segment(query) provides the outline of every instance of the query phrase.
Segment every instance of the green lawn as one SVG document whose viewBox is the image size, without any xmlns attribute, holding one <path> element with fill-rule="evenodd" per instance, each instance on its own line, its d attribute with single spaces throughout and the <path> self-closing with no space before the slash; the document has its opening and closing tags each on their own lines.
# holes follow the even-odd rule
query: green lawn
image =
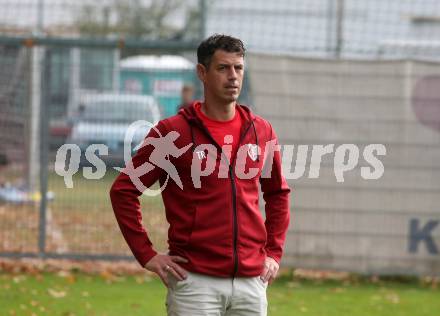
<svg viewBox="0 0 440 316">
<path fill-rule="evenodd" d="M 46 230 L 46 251 L 60 253 L 71 252 L 93 254 L 99 253 L 125 255 L 131 254 L 117 224 L 109 198 L 109 190 L 118 173 L 110 168 L 102 179 L 95 180 L 85 179 L 80 171 L 73 178 L 73 188 L 67 188 L 62 177 L 53 172 L 49 173 L 49 190 L 53 192 L 55 196 L 54 200 L 48 203 Z M 11 204 L 0 205 L 0 251 L 21 252 L 36 252 L 38 248 L 39 203 L 21 205 Z M 140 198 L 143 216 L 143 223 L 149 233 L 150 238 L 158 250 L 167 251 L 167 232 L 168 228 L 161 196 L 151 197 L 142 194 Z M 13 178 L 12 170 L 8 178 Z"/>
<path fill-rule="evenodd" d="M 30 275 L 16 275 L 0 273 L 0 315 L 116 315 L 120 316 L 141 315 L 165 315 L 164 299 L 166 290 L 158 279 L 146 276 L 116 276 L 105 274 L 92 276 L 76 272 L 74 273 L 49 273 Z M 440 290 L 416 281 L 402 283 L 389 281 L 376 283 L 365 281 L 301 281 L 284 275 L 268 288 L 269 306 L 269 315 L 311 315 L 324 316 L 328 315 L 371 316 L 391 315 L 396 316 L 435 316 L 440 315 Z"/>
</svg>

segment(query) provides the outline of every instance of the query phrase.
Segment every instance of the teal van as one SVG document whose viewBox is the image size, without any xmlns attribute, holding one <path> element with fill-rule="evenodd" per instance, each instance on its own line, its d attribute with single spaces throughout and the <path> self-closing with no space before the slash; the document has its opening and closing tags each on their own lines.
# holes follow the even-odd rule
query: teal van
<svg viewBox="0 0 440 316">
<path fill-rule="evenodd" d="M 161 108 L 161 117 L 168 117 L 175 114 L 181 101 L 181 93 L 182 87 L 186 84 L 196 85 L 195 65 L 190 61 L 180 56 L 174 55 L 164 55 L 160 56 L 150 55 L 140 55 L 126 58 L 121 60 L 120 65 L 120 82 L 121 92 L 154 96 Z"/>
</svg>

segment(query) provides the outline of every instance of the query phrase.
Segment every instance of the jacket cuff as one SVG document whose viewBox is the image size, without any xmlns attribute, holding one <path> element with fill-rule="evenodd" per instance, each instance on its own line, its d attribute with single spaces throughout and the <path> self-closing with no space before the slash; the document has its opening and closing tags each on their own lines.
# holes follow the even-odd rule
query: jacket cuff
<svg viewBox="0 0 440 316">
<path fill-rule="evenodd" d="M 278 264 L 279 265 L 280 265 L 281 257 L 269 251 L 266 251 L 266 256 L 271 258 L 275 260 Z"/>
<path fill-rule="evenodd" d="M 146 263 L 147 263 L 158 253 L 152 248 L 149 249 L 143 253 L 139 254 L 136 258 L 139 263 L 142 267 L 143 268 L 145 268 Z"/>
</svg>

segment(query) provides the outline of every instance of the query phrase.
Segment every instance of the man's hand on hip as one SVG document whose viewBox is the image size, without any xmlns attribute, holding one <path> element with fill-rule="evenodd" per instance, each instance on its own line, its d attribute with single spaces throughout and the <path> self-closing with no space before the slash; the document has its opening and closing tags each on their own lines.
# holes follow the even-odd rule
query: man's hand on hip
<svg viewBox="0 0 440 316">
<path fill-rule="evenodd" d="M 167 276 L 167 272 L 172 273 L 179 281 L 183 280 L 187 278 L 187 274 L 185 270 L 176 263 L 181 262 L 185 263 L 189 261 L 183 257 L 177 256 L 172 256 L 164 254 L 157 254 L 146 263 L 145 266 L 146 269 L 155 273 L 158 274 L 165 286 L 169 287 Z"/>
<path fill-rule="evenodd" d="M 266 257 L 264 265 L 264 269 L 260 277 L 264 283 L 265 282 L 268 281 L 270 285 L 273 282 L 277 275 L 279 269 L 279 265 L 274 259 L 270 257 Z"/>
</svg>

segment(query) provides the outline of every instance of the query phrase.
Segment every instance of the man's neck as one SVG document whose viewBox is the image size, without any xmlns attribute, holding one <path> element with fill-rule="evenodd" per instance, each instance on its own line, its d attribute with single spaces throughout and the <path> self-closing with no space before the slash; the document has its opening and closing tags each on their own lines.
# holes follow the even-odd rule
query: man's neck
<svg viewBox="0 0 440 316">
<path fill-rule="evenodd" d="M 229 121 L 234 117 L 235 113 L 235 107 L 236 103 L 235 101 L 228 103 L 220 103 L 209 100 L 205 100 L 201 106 L 201 110 L 203 114 L 212 119 L 218 121 Z"/>
</svg>

